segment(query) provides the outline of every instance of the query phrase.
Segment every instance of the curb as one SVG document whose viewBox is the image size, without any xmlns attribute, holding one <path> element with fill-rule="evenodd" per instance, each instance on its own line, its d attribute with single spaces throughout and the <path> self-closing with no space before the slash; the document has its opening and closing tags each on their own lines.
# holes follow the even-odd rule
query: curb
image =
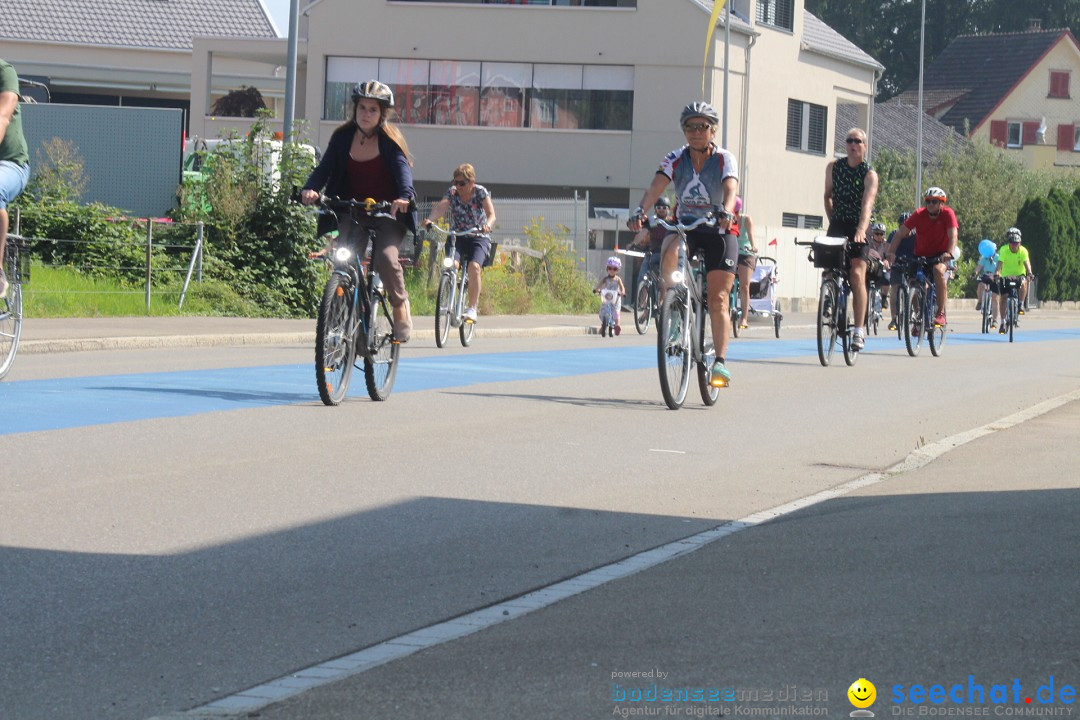
<svg viewBox="0 0 1080 720">
<path fill-rule="evenodd" d="M 315 341 L 315 332 L 295 333 L 248 333 L 233 335 L 214 334 L 210 335 L 134 336 L 40 340 L 25 340 L 19 343 L 19 352 L 27 354 L 34 354 L 114 350 L 125 350 L 192 347 L 208 347 L 286 345 L 313 345 Z M 476 328 L 476 337 L 481 338 L 554 337 L 598 334 L 598 328 L 589 326 L 552 326 L 532 328 Z M 414 330 L 412 340 L 434 340 L 434 329 Z"/>
</svg>

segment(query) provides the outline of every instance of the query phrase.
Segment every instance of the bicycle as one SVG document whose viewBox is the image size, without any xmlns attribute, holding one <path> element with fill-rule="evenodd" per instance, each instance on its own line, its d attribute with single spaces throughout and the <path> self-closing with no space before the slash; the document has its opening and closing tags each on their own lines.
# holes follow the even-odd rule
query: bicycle
<svg viewBox="0 0 1080 720">
<path fill-rule="evenodd" d="M 367 257 L 375 237 L 375 229 L 370 227 L 350 234 L 342 231 L 332 245 L 328 262 L 332 267 L 319 308 L 316 332 L 315 365 L 317 386 L 322 403 L 331 406 L 339 405 L 346 395 L 356 357 L 362 357 L 368 395 L 374 402 L 388 399 L 397 372 L 400 344 L 394 337 L 393 315 L 382 281 Z M 365 218 L 394 218 L 390 211 L 391 202 L 345 200 L 321 196 L 319 203 L 337 216 L 341 227 Z"/>
<path fill-rule="evenodd" d="M 635 327 L 639 335 L 646 334 L 652 322 L 652 318 L 658 316 L 659 309 L 658 300 L 660 281 L 658 272 L 649 265 L 654 254 L 652 251 L 642 252 L 630 250 L 618 250 L 620 254 L 632 257 L 641 257 L 643 263 L 647 269 L 638 286 L 635 294 L 634 313 Z"/>
<path fill-rule="evenodd" d="M 848 277 L 850 264 L 846 238 L 838 237 L 820 236 L 809 242 L 794 241 L 796 245 L 810 247 L 808 258 L 822 273 L 816 324 L 817 346 L 819 361 L 823 367 L 829 366 L 837 339 L 840 339 L 846 365 L 854 366 L 860 351 L 853 346 L 854 326 L 848 323 L 847 305 L 851 290 Z"/>
<path fill-rule="evenodd" d="M 1007 330 L 1008 337 L 1011 344 L 1014 340 L 1015 329 L 1018 325 L 1018 320 L 1020 308 L 1019 295 L 1019 290 L 1022 285 L 1022 277 L 1017 276 L 1015 277 L 1006 277 L 1002 278 L 1002 292 L 1007 291 L 1008 295 L 1006 303 L 1006 310 L 1001 320 L 1002 326 L 1002 330 Z"/>
<path fill-rule="evenodd" d="M 468 268 L 461 268 L 459 263 L 455 258 L 456 239 L 460 236 L 472 236 L 483 233 L 481 229 L 475 227 L 461 232 L 444 230 L 434 223 L 431 227 L 447 238 L 441 276 L 437 293 L 435 319 L 435 336 L 437 348 L 445 347 L 449 334 L 450 327 L 458 327 L 461 345 L 465 347 L 470 345 L 475 335 L 475 323 L 464 318 L 465 304 L 468 294 Z"/>
<path fill-rule="evenodd" d="M 5 298 L 0 301 L 0 381 L 6 376 L 13 364 L 19 347 L 23 318 L 23 306 L 22 285 L 29 277 L 27 262 L 28 256 L 19 252 L 27 247 L 25 241 L 20 235 L 8 234 L 5 252 L 4 265 L 9 285 Z"/>
<path fill-rule="evenodd" d="M 983 299 L 981 311 L 981 330 L 982 334 L 988 334 L 992 328 L 993 322 L 993 304 L 997 302 L 998 298 L 994 292 L 995 284 L 992 277 L 985 275 L 979 278 L 979 283 L 986 286 L 983 295 Z"/>
<path fill-rule="evenodd" d="M 928 278 L 926 270 L 939 262 L 939 257 L 915 257 L 909 263 L 900 288 L 901 305 L 900 316 L 903 328 L 905 345 L 909 355 L 914 358 L 919 354 L 924 334 L 934 357 L 939 357 L 947 337 L 947 324 L 937 325 L 934 321 L 936 306 L 936 288 L 932 278 Z"/>
<path fill-rule="evenodd" d="M 740 295 L 740 280 L 736 271 L 729 299 L 729 311 L 732 337 L 736 339 L 739 335 L 739 324 L 741 317 L 742 311 Z"/>
<path fill-rule="evenodd" d="M 658 322 L 657 354 L 660 385 L 665 402 L 669 409 L 678 410 L 684 404 L 689 385 L 691 362 L 696 363 L 699 389 L 703 403 L 707 406 L 715 405 L 720 390 L 710 384 L 710 373 L 716 355 L 706 301 L 705 286 L 706 279 L 702 271 L 703 257 L 698 253 L 687 259 L 687 232 L 700 227 L 716 227 L 716 217 L 710 214 L 687 225 L 682 222 L 671 224 L 657 217 L 656 222 L 665 229 L 679 234 L 678 263 L 660 307 Z"/>
<path fill-rule="evenodd" d="M 868 266 L 867 277 L 867 308 L 865 321 L 865 325 L 868 334 L 871 330 L 876 337 L 879 333 L 879 326 L 883 317 L 883 304 L 879 286 L 875 275 Z"/>
</svg>

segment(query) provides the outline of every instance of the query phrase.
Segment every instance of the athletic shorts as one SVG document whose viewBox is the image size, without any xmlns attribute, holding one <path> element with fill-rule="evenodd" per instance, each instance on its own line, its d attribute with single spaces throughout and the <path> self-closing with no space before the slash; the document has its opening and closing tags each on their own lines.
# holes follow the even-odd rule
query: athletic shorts
<svg viewBox="0 0 1080 720">
<path fill-rule="evenodd" d="M 704 256 L 704 269 L 706 273 L 716 270 L 721 270 L 735 275 L 738 259 L 738 236 L 731 234 L 720 235 L 714 231 L 692 231 L 687 234 L 688 247 L 692 256 L 697 250 Z"/>
<path fill-rule="evenodd" d="M 491 242 L 490 237 L 462 236 L 458 236 L 455 242 L 455 259 L 462 262 L 466 265 L 470 262 L 475 262 L 483 268 L 491 248 Z"/>
</svg>

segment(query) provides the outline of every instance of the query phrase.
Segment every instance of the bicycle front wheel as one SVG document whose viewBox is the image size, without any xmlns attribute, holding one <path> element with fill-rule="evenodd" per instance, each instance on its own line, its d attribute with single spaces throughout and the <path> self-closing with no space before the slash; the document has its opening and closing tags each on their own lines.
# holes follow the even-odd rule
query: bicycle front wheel
<svg viewBox="0 0 1080 720">
<path fill-rule="evenodd" d="M 634 312 L 635 326 L 639 335 L 643 335 L 648 331 L 652 318 L 653 305 L 652 296 L 654 291 L 652 280 L 647 273 L 639 285 L 635 300 Z"/>
<path fill-rule="evenodd" d="M 661 389 L 665 402 L 670 409 L 677 410 L 684 403 L 689 383 L 691 358 L 690 345 L 691 332 L 689 303 L 684 289 L 668 289 L 661 305 L 658 320 L 658 366 Z"/>
<path fill-rule="evenodd" d="M 346 396 L 356 351 L 355 337 L 349 332 L 353 325 L 352 316 L 353 282 L 346 276 L 335 272 L 328 280 L 320 306 L 317 322 L 315 358 L 316 381 L 320 398 L 325 405 L 337 406 Z"/>
<path fill-rule="evenodd" d="M 1011 344 L 1014 340 L 1014 331 L 1018 318 L 1018 298 L 1013 294 L 1008 301 L 1008 310 L 1009 320 L 1008 337 Z"/>
<path fill-rule="evenodd" d="M 934 357 L 939 357 L 947 338 L 947 322 L 939 327 L 936 323 L 930 322 L 928 329 L 928 342 L 931 352 Z"/>
<path fill-rule="evenodd" d="M 466 321 L 463 317 L 459 327 L 459 333 L 460 341 L 463 347 L 469 347 L 475 336 L 475 323 Z M 463 278 L 459 292 L 459 306 L 465 306 L 468 295 L 468 281 L 467 275 Z"/>
<path fill-rule="evenodd" d="M 925 319 L 925 297 L 923 289 L 915 287 L 909 290 L 905 309 L 906 315 L 903 320 L 905 345 L 908 353 L 911 357 L 915 357 L 919 354 L 925 330 L 923 323 Z"/>
<path fill-rule="evenodd" d="M 830 364 L 832 355 L 837 337 L 837 319 L 839 295 L 838 286 L 831 280 L 825 280 L 822 284 L 819 295 L 819 303 L 817 317 L 817 347 L 819 360 L 822 366 L 826 367 Z"/>
<path fill-rule="evenodd" d="M 454 311 L 453 302 L 454 281 L 451 273 L 445 272 L 441 276 L 436 300 L 435 323 L 435 339 L 438 348 L 443 348 L 446 344 Z"/>
<path fill-rule="evenodd" d="M 704 405 L 711 406 L 717 402 L 719 395 L 720 389 L 711 385 L 711 369 L 716 357 L 716 352 L 713 337 L 711 318 L 704 308 L 700 308 L 701 319 L 695 318 L 695 323 L 700 321 L 701 327 L 697 337 L 699 354 L 697 365 L 697 376 L 700 394 Z"/>
<path fill-rule="evenodd" d="M 741 315 L 740 301 L 738 292 L 740 288 L 737 277 L 732 289 L 729 300 L 729 306 L 730 322 L 732 337 L 737 338 L 739 335 L 739 323 Z"/>
<path fill-rule="evenodd" d="M 840 303 L 837 316 L 837 324 L 841 341 L 845 363 L 849 366 L 854 366 L 858 357 L 859 351 L 855 349 L 853 345 L 854 335 L 854 328 L 849 325 L 846 314 L 846 303 Z"/>
<path fill-rule="evenodd" d="M 13 273 L 9 273 L 9 277 L 12 281 L 5 299 L 0 301 L 0 381 L 4 378 L 12 367 L 20 343 L 23 312 L 21 285 L 17 280 L 17 276 Z"/>
<path fill-rule="evenodd" d="M 367 351 L 364 357 L 364 372 L 369 397 L 374 401 L 382 401 L 389 397 L 396 375 L 400 346 L 393 338 L 393 322 L 389 304 L 381 293 L 373 292 L 371 296 L 371 314 L 367 337 Z"/>
<path fill-rule="evenodd" d="M 987 334 L 989 333 L 992 316 L 992 308 L 991 303 L 997 300 L 993 298 L 991 292 L 987 290 L 984 294 L 983 298 L 982 315 L 982 334 Z"/>
</svg>

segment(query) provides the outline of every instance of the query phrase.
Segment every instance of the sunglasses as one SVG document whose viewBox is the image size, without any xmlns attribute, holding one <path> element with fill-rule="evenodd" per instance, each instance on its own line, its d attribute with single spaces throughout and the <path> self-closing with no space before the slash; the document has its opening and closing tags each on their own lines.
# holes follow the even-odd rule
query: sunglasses
<svg viewBox="0 0 1080 720">
<path fill-rule="evenodd" d="M 875 236 L 879 236 L 884 237 L 884 232 L 874 232 L 873 235 Z"/>
<path fill-rule="evenodd" d="M 453 184 L 458 187 L 463 187 L 469 184 L 469 180 L 456 180 L 452 182 L 454 183 Z"/>
<path fill-rule="evenodd" d="M 850 138 L 846 138 L 846 143 L 851 144 L 862 144 L 863 140 L 860 138 L 848 137 Z"/>
<path fill-rule="evenodd" d="M 934 204 L 934 205 L 942 203 L 940 199 L 926 199 L 925 202 L 928 205 Z"/>
<path fill-rule="evenodd" d="M 691 132 L 702 132 L 709 129 L 713 127 L 710 123 L 688 123 L 683 125 L 684 131 Z"/>
</svg>

